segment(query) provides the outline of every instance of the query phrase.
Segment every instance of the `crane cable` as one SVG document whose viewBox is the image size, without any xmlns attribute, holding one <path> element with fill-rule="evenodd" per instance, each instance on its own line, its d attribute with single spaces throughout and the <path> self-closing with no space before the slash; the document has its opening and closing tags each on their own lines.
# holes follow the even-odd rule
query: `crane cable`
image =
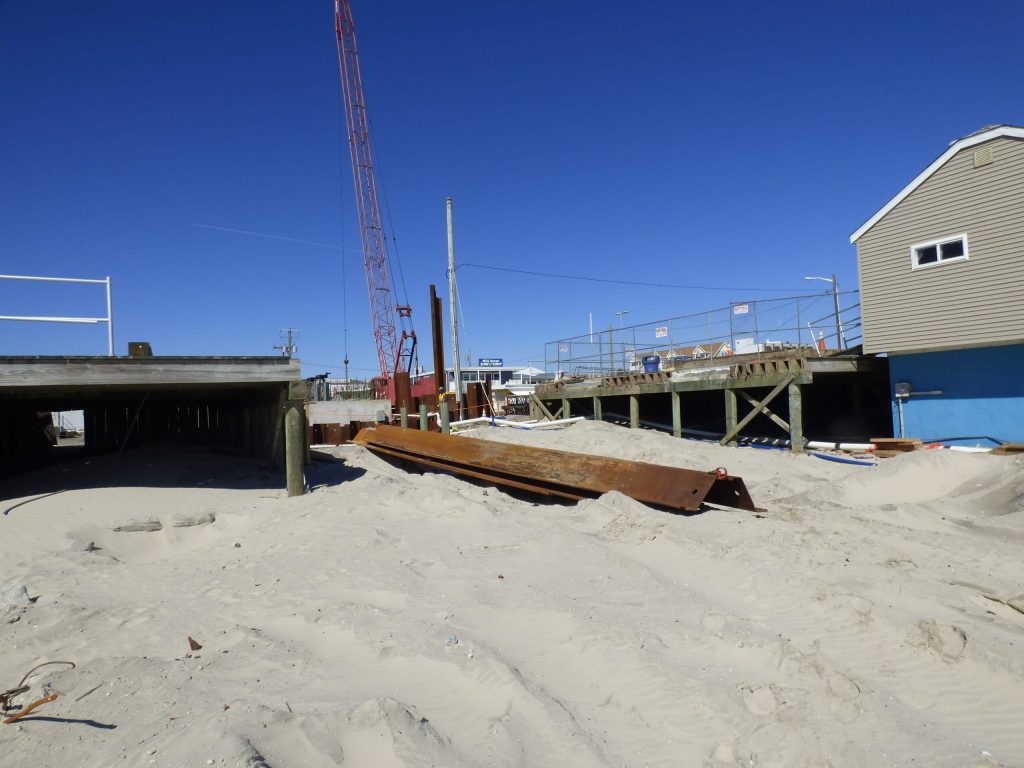
<svg viewBox="0 0 1024 768">
<path fill-rule="evenodd" d="M 392 265 L 392 260 L 396 264 L 402 295 L 402 301 L 406 306 L 410 306 L 400 257 L 398 251 L 397 236 L 391 212 L 381 157 L 378 144 L 373 131 L 368 131 L 368 139 L 380 179 L 380 186 L 385 212 L 393 246 L 393 258 L 391 250 L 387 252 L 389 270 L 392 274 L 396 271 Z M 373 128 L 373 121 L 367 111 L 367 119 L 368 127 Z"/>
<path fill-rule="evenodd" d="M 344 153 L 340 151 L 341 144 L 337 143 L 339 150 L 339 184 L 340 210 L 341 250 L 342 284 L 343 348 L 345 374 L 347 379 L 348 359 L 347 292 L 347 267 L 345 242 L 346 238 L 344 191 L 346 174 L 344 166 L 348 163 Z M 345 125 L 345 112 L 342 94 L 340 89 L 336 89 L 337 93 L 340 122 Z"/>
</svg>

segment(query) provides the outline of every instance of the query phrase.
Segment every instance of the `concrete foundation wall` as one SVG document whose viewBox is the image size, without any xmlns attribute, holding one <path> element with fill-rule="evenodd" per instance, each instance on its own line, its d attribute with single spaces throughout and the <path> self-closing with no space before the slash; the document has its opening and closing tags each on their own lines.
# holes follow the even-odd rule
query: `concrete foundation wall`
<svg viewBox="0 0 1024 768">
<path fill-rule="evenodd" d="M 309 424 L 346 424 L 352 421 L 377 421 L 389 418 L 392 407 L 390 400 L 343 400 L 311 402 L 306 404 L 307 419 Z"/>
</svg>

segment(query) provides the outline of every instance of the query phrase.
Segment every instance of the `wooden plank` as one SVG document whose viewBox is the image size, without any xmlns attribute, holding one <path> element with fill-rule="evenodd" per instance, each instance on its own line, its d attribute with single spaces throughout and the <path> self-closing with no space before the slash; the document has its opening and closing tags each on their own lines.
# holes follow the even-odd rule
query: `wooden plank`
<svg viewBox="0 0 1024 768">
<path fill-rule="evenodd" d="M 117 386 L 147 384 L 200 384 L 233 383 L 241 384 L 295 381 L 301 379 L 300 363 L 286 358 L 192 358 L 44 358 L 37 360 L 17 358 L 0 358 L 0 380 L 3 388 L 98 385 L 103 386 Z"/>
<path fill-rule="evenodd" d="M 786 373 L 767 376 L 736 379 L 730 378 L 724 371 L 720 377 L 675 381 L 669 381 L 653 384 L 623 386 L 581 385 L 577 384 L 565 389 L 545 389 L 538 386 L 537 397 L 552 400 L 567 396 L 571 398 L 628 396 L 635 395 L 666 394 L 675 391 L 681 392 L 712 391 L 727 389 L 744 389 L 773 387 L 781 382 L 788 382 L 795 374 Z M 797 383 L 804 385 L 813 383 L 813 375 L 805 371 L 796 376 Z"/>
<path fill-rule="evenodd" d="M 992 450 L 991 453 L 995 455 L 1007 455 L 1024 453 L 1024 443 L 1005 443 Z"/>
</svg>

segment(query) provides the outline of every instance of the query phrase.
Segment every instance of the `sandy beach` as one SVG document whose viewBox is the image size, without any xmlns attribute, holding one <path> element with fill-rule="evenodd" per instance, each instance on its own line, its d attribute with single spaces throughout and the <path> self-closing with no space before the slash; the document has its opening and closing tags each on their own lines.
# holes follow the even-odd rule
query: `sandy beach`
<svg viewBox="0 0 1024 768">
<path fill-rule="evenodd" d="M 4 644 L 0 689 L 12 688 L 33 665 L 58 659 L 76 666 L 44 666 L 14 703 L 59 695 L 18 722 L 0 725 L 0 766 L 234 766 L 278 768 L 333 766 L 648 766 L 839 767 L 1024 766 L 1024 461 L 1019 457 L 918 450 L 865 468 L 772 450 L 736 449 L 585 421 L 558 432 L 477 429 L 473 436 L 705 470 L 721 466 L 744 479 L 762 514 L 714 507 L 691 517 L 654 510 L 614 492 L 579 504 L 540 503 L 440 474 L 410 474 L 353 445 L 337 448 L 338 462 L 318 461 L 306 468 L 312 494 L 290 499 L 255 462 L 211 453 L 170 454 L 152 449 L 73 462 L 7 482 L 0 520 L 0 635 Z"/>
</svg>

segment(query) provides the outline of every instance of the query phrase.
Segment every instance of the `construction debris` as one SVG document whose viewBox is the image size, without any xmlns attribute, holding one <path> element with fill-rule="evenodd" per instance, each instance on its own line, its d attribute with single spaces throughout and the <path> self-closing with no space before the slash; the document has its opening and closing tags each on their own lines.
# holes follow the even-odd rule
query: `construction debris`
<svg viewBox="0 0 1024 768">
<path fill-rule="evenodd" d="M 872 451 L 877 458 L 890 458 L 902 453 L 911 452 L 924 448 L 923 442 L 919 439 L 913 438 L 870 438 L 875 447 Z"/>
<path fill-rule="evenodd" d="M 1024 453 L 1024 443 L 1018 443 L 1004 443 L 995 448 L 990 452 L 994 455 L 1007 455 Z"/>
<path fill-rule="evenodd" d="M 511 488 L 573 500 L 596 497 L 613 490 L 644 503 L 681 511 L 696 512 L 706 503 L 755 511 L 755 506 L 741 478 L 730 476 L 724 468 L 706 472 L 548 449 L 515 445 L 382 425 L 360 431 L 353 441 L 377 454 L 405 460 Z"/>
</svg>

